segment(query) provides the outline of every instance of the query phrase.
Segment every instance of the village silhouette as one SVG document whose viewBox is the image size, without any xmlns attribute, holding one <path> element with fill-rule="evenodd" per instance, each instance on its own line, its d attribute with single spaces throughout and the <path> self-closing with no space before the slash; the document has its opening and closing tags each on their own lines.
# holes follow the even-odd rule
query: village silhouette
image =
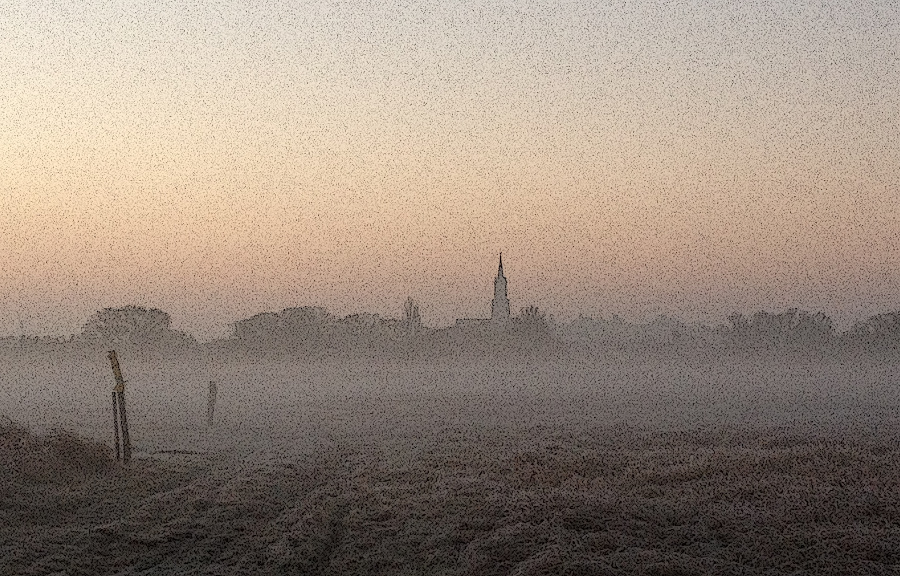
<svg viewBox="0 0 900 576">
<path fill-rule="evenodd" d="M 524 306 L 514 315 L 501 252 L 490 303 L 491 316 L 484 318 L 460 318 L 451 326 L 435 328 L 425 325 L 417 301 L 407 297 L 400 318 L 390 318 L 371 313 L 356 313 L 341 317 L 320 306 L 290 307 L 277 312 L 264 312 L 233 322 L 231 335 L 201 344 L 193 336 L 172 328 L 170 314 L 158 309 L 131 305 L 100 309 L 88 318 L 80 333 L 64 337 L 17 335 L 0 339 L 0 350 L 9 353 L 50 350 L 131 348 L 156 352 L 189 352 L 203 347 L 210 353 L 308 357 L 333 355 L 442 356 L 464 355 L 487 356 L 518 353 L 589 354 L 607 352 L 720 354 L 725 353 L 817 354 L 862 353 L 889 355 L 900 352 L 900 311 L 873 315 L 839 332 L 826 314 L 793 308 L 779 312 L 759 311 L 751 315 L 731 314 L 718 325 L 689 324 L 663 315 L 643 324 L 629 322 L 619 317 L 595 318 L 582 315 L 569 322 L 558 322 L 536 306 Z"/>
</svg>

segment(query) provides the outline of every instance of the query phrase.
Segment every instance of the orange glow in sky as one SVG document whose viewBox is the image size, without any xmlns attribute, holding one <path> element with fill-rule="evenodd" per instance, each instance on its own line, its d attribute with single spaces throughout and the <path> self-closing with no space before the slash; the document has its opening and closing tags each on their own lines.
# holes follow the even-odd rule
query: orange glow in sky
<svg viewBox="0 0 900 576">
<path fill-rule="evenodd" d="M 406 295 L 419 299 L 426 324 L 437 325 L 488 313 L 497 253 L 503 249 L 513 310 L 533 303 L 560 317 L 619 314 L 639 320 L 659 313 L 716 323 L 732 311 L 797 307 L 826 311 L 843 321 L 900 307 L 900 23 L 900 5 L 881 1 L 858 6 L 829 1 L 805 8 L 786 2 L 722 3 L 702 8 L 680 4 L 522 4 L 518 2 L 424 2 L 405 5 L 382 4 L 193 2 L 152 6 L 64 1 L 48 7 L 15 1 L 0 17 L 0 335 L 17 334 L 21 317 L 29 333 L 72 333 L 97 308 L 135 303 L 170 311 L 176 326 L 202 338 L 227 334 L 228 323 L 261 311 L 320 304 L 341 315 L 361 310 L 399 317 Z"/>
</svg>

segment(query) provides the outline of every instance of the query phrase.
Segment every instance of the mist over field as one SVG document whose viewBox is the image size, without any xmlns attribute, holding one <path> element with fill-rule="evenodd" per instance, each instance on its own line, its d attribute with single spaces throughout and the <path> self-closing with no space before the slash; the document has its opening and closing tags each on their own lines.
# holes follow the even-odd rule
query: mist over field
<svg viewBox="0 0 900 576">
<path fill-rule="evenodd" d="M 341 339 L 260 332 L 201 345 L 176 333 L 142 340 L 135 332 L 117 341 L 124 378 L 134 458 L 127 466 L 112 461 L 112 374 L 106 352 L 114 343 L 81 336 L 60 342 L 8 340 L 0 367 L 0 415 L 4 415 L 0 520 L 0 574 L 264 573 L 383 574 L 890 574 L 900 568 L 900 419 L 900 357 L 884 346 L 852 345 L 840 334 L 801 348 L 782 332 L 779 346 L 736 345 L 737 318 L 729 330 L 711 338 L 702 328 L 672 334 L 631 326 L 631 338 L 586 337 L 585 323 L 543 332 L 519 324 L 410 331 L 372 337 L 376 328 Z M 209 381 L 218 385 L 214 426 L 206 426 Z M 133 307 L 125 314 L 153 314 Z"/>
</svg>

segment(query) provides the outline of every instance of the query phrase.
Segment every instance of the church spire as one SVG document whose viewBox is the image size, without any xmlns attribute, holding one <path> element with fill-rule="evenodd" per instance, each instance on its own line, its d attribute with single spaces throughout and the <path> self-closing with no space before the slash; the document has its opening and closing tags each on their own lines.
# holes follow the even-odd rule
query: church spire
<svg viewBox="0 0 900 576">
<path fill-rule="evenodd" d="M 502 259 L 502 251 L 500 257 L 497 276 L 494 281 L 494 297 L 491 304 L 491 319 L 494 321 L 505 321 L 509 319 L 510 315 L 510 304 L 507 293 L 507 280 L 504 274 Z"/>
</svg>

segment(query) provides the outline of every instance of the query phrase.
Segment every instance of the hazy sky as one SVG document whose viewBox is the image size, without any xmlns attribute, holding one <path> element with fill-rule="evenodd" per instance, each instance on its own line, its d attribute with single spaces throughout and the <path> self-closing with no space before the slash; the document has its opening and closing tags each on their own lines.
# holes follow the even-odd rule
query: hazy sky
<svg viewBox="0 0 900 576">
<path fill-rule="evenodd" d="M 44 2 L 0 0 L 0 335 L 19 333 L 19 318 L 29 334 L 74 333 L 93 310 L 132 303 L 170 311 L 176 326 L 202 337 L 226 334 L 228 322 L 265 310 L 317 303 L 340 315 L 365 310 L 398 317 L 407 294 L 421 301 L 425 323 L 441 326 L 459 317 L 488 316 L 498 250 L 503 249 L 513 310 L 534 303 L 559 316 L 621 314 L 636 320 L 664 312 L 688 319 L 719 321 L 729 312 L 794 307 L 825 310 L 842 321 L 900 307 L 900 2 L 850 2 L 491 2 L 482 0 L 419 2 L 155 2 L 67 0 Z"/>
</svg>

